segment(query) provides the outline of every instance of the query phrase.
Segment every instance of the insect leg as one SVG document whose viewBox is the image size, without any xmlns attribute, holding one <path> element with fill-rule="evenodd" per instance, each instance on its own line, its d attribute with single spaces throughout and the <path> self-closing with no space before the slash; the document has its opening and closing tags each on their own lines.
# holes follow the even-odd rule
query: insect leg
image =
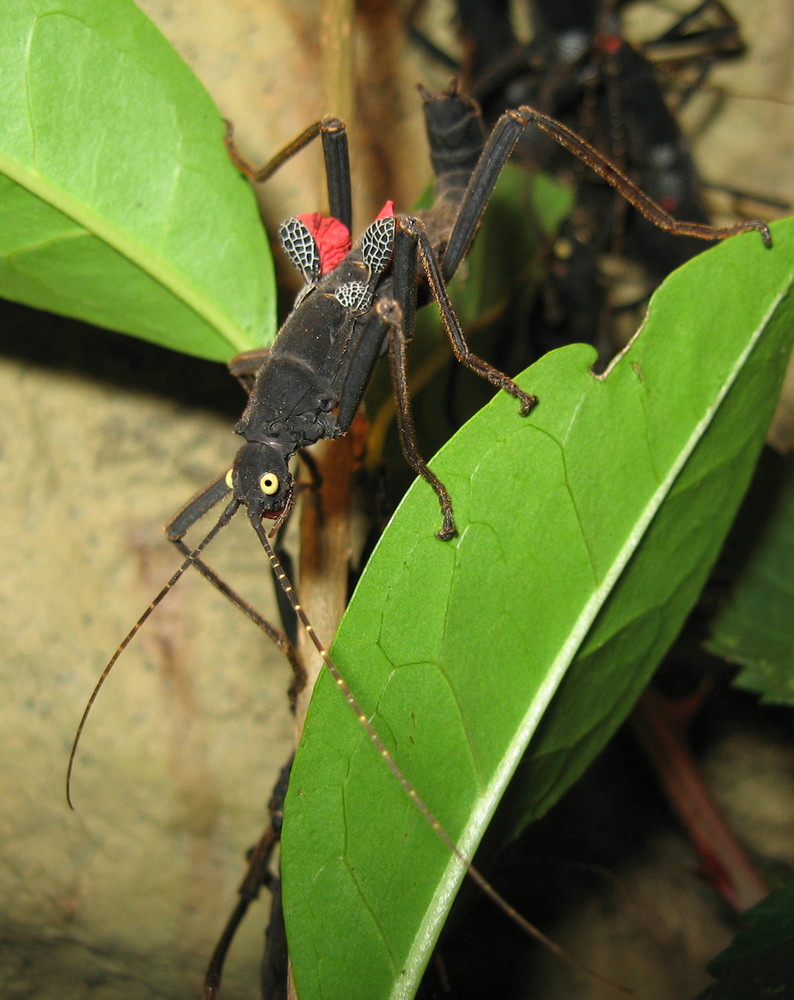
<svg viewBox="0 0 794 1000">
<path fill-rule="evenodd" d="M 669 57 L 670 48 L 678 47 L 679 60 L 701 57 L 707 67 L 714 55 L 740 55 L 745 51 L 745 45 L 741 38 L 739 24 L 723 4 L 717 0 L 705 0 L 690 11 L 682 14 L 668 29 L 656 38 L 640 46 L 646 54 L 657 48 L 662 58 Z M 712 15 L 711 24 L 707 20 L 708 13 Z"/>
<path fill-rule="evenodd" d="M 753 229 L 760 231 L 764 244 L 771 247 L 771 236 L 767 224 L 757 220 L 743 222 L 727 227 L 713 227 L 704 223 L 678 221 L 640 189 L 632 180 L 568 127 L 548 116 L 527 106 L 523 106 L 505 113 L 495 125 L 476 168 L 473 172 L 443 258 L 442 274 L 446 281 L 450 278 L 471 245 L 499 174 L 527 125 L 533 124 L 577 157 L 594 172 L 618 191 L 641 215 L 666 232 L 708 240 L 719 240 Z"/>
<path fill-rule="evenodd" d="M 435 252 L 420 221 L 412 217 L 400 217 L 398 232 L 402 230 L 407 238 L 414 244 L 434 298 L 438 307 L 444 327 L 452 345 L 457 360 L 498 388 L 505 391 L 520 401 L 522 415 L 527 415 L 538 402 L 537 397 L 524 391 L 509 377 L 473 353 L 469 348 L 450 299 L 440 265 Z"/>
<path fill-rule="evenodd" d="M 236 378 L 248 395 L 250 395 L 255 380 L 255 376 L 270 354 L 272 350 L 268 347 L 243 352 L 233 357 L 228 363 L 229 372 Z"/>
<path fill-rule="evenodd" d="M 352 200 L 351 181 L 347 135 L 344 124 L 336 119 L 325 119 L 321 125 L 330 215 L 343 223 L 348 230 L 352 230 Z"/>
<path fill-rule="evenodd" d="M 427 482 L 436 493 L 442 512 L 442 527 L 435 537 L 448 541 L 457 533 L 452 512 L 451 499 L 445 487 L 429 468 L 420 453 L 411 411 L 407 372 L 406 347 L 414 331 L 417 289 L 416 283 L 417 243 L 402 227 L 402 219 L 396 225 L 392 270 L 394 285 L 394 299 L 380 299 L 376 307 L 378 314 L 388 327 L 389 354 L 400 441 L 405 458 L 411 468 Z"/>
<path fill-rule="evenodd" d="M 293 680 L 288 692 L 291 706 L 295 706 L 298 695 L 306 685 L 306 671 L 297 651 L 286 635 L 275 627 L 238 594 L 199 557 L 193 557 L 192 561 L 197 570 L 231 602 L 250 618 L 287 657 L 293 673 Z M 184 556 L 190 556 L 193 550 L 182 540 L 189 529 L 230 492 L 225 474 L 216 478 L 187 503 L 166 526 L 165 530 L 168 538 Z"/>
<path fill-rule="evenodd" d="M 343 122 L 335 118 L 328 117 L 311 124 L 265 164 L 257 168 L 241 154 L 234 142 L 232 124 L 226 120 L 225 142 L 230 158 L 239 171 L 251 180 L 258 183 L 267 180 L 288 160 L 307 145 L 319 135 L 322 139 L 326 171 L 330 214 L 341 222 L 350 230 L 352 226 L 352 199 L 348 147 L 346 128 Z"/>
<path fill-rule="evenodd" d="M 273 852 L 280 840 L 283 821 L 283 809 L 293 758 L 291 757 L 280 773 L 268 805 L 270 820 L 259 841 L 248 856 L 248 870 L 238 890 L 239 899 L 226 924 L 211 957 L 205 977 L 203 994 L 204 1000 L 213 1000 L 218 995 L 225 958 L 236 931 L 245 915 L 250 904 L 257 899 L 262 885 L 270 888 L 273 893 L 273 903 L 262 970 L 263 984 L 266 976 L 268 980 L 286 982 L 286 943 L 280 899 L 279 882 L 270 872 L 269 865 Z M 263 997 L 273 995 L 272 991 L 263 989 Z"/>
</svg>

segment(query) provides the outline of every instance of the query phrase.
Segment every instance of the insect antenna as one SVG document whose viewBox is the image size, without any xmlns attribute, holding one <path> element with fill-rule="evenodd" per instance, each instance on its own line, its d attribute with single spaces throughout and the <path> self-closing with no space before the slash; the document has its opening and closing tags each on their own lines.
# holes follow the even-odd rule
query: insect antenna
<svg viewBox="0 0 794 1000">
<path fill-rule="evenodd" d="M 570 966 L 584 972 L 603 984 L 626 994 L 632 994 L 632 990 L 615 982 L 582 964 L 521 915 L 465 856 L 395 761 L 390 752 L 374 728 L 327 650 L 318 637 L 302 605 L 294 588 L 268 538 L 267 532 L 255 512 L 249 512 L 249 519 L 265 551 L 277 580 L 293 610 L 308 634 L 323 663 L 380 755 L 410 799 L 436 835 L 464 866 L 468 875 L 479 888 L 509 919 L 561 960 Z"/>
<path fill-rule="evenodd" d="M 204 538 L 186 557 L 182 563 L 137 620 L 123 639 L 100 675 L 88 700 L 77 728 L 69 756 L 66 778 L 66 799 L 70 808 L 75 809 L 71 795 L 71 782 L 78 746 L 89 715 L 98 695 L 108 676 L 121 655 L 149 617 L 190 566 L 194 564 L 202 552 L 217 534 L 230 520 L 241 504 L 237 499 L 232 499 L 216 523 Z"/>
</svg>

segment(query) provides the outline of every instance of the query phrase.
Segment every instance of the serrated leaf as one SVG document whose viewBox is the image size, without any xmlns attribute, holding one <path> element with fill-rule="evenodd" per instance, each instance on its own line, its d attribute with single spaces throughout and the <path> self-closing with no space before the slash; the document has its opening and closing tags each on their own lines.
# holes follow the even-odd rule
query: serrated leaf
<svg viewBox="0 0 794 1000">
<path fill-rule="evenodd" d="M 3 95 L 0 125 L 0 296 L 134 335 L 199 356 L 219 360 L 269 341 L 274 335 L 274 282 L 269 251 L 251 190 L 230 163 L 223 144 L 223 122 L 203 87 L 149 20 L 128 0 L 0 0 L 0 86 Z"/>
<path fill-rule="evenodd" d="M 794 307 L 790 295 L 794 255 L 794 223 L 778 224 L 772 252 L 752 232 L 704 254 L 671 277 L 652 302 L 645 328 L 604 378 L 589 373 L 595 352 L 579 344 L 547 355 L 519 379 L 542 399 L 530 418 L 519 418 L 514 402 L 500 395 L 461 430 L 432 463 L 453 497 L 460 535 L 447 544 L 433 538 L 440 521 L 434 496 L 423 481 L 414 484 L 371 558 L 334 643 L 333 656 L 397 762 L 463 851 L 472 853 L 526 749 L 524 796 L 509 820 L 513 826 L 545 811 L 580 773 L 625 716 L 696 599 L 752 473 L 794 334 Z M 283 890 L 291 957 L 299 996 L 349 999 L 412 996 L 462 876 L 461 867 L 435 836 L 388 771 L 330 679 L 322 676 L 316 690 L 289 788 L 283 838 Z"/>
<path fill-rule="evenodd" d="M 708 965 L 708 970 L 718 981 L 699 994 L 697 1000 L 783 1000 L 794 995 L 794 879 L 771 894 L 743 915 L 748 927 L 739 932 L 729 947 Z"/>
<path fill-rule="evenodd" d="M 711 652 L 743 667 L 735 682 L 739 686 L 760 694 L 766 703 L 794 705 L 794 581 L 791 570 L 794 560 L 794 463 L 789 459 L 774 468 L 778 480 L 773 509 L 764 520 L 764 526 L 726 601 L 713 622 L 711 639 L 705 644 Z M 770 497 L 768 492 L 764 499 L 767 508 Z"/>
</svg>

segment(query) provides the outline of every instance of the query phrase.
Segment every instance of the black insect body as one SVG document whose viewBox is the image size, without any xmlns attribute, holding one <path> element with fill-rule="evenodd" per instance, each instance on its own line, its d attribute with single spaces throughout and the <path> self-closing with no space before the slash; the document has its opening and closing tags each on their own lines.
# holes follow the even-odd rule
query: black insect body
<svg viewBox="0 0 794 1000">
<path fill-rule="evenodd" d="M 248 506 L 249 516 L 283 518 L 293 503 L 293 482 L 287 463 L 297 450 L 311 446 L 321 439 L 331 439 L 348 432 L 375 359 L 367 354 L 380 352 L 385 335 L 385 324 L 369 314 L 378 284 L 393 255 L 395 218 L 383 217 L 368 228 L 356 249 L 347 254 L 339 265 L 323 277 L 320 273 L 320 251 L 308 226 L 296 217 L 282 227 L 284 246 L 307 280 L 296 306 L 281 329 L 277 342 L 257 371 L 247 407 L 235 429 L 246 440 L 235 461 L 228 483 L 236 499 Z M 313 259 L 312 270 L 305 269 L 305 259 L 294 250 L 296 232 L 302 239 L 301 248 L 309 248 Z M 240 371 L 241 358 L 233 362 Z"/>
<path fill-rule="evenodd" d="M 246 440 L 226 481 L 236 501 L 247 505 L 252 522 L 267 516 L 282 521 L 292 505 L 294 489 L 287 462 L 300 448 L 347 433 L 378 357 L 390 348 L 401 442 L 408 462 L 436 491 L 444 518 L 438 537 L 446 540 L 455 534 L 451 499 L 419 455 L 410 415 L 404 351 L 413 331 L 418 279 L 423 273 L 458 360 L 520 401 L 522 415 L 528 414 L 537 400 L 469 350 L 445 287 L 470 247 L 499 173 L 529 122 L 536 125 L 587 163 L 599 176 L 618 189 L 646 219 L 668 231 L 701 239 L 721 238 L 758 223 L 715 230 L 701 222 L 679 224 L 566 127 L 527 107 L 503 114 L 483 150 L 483 128 L 476 105 L 452 91 L 424 98 L 432 161 L 437 177 L 435 205 L 422 216 L 392 216 L 390 205 L 365 232 L 358 244 L 329 269 L 325 239 L 318 244 L 307 220 L 332 224 L 337 221 L 305 216 L 288 220 L 281 228 L 282 243 L 306 282 L 272 349 L 239 356 L 229 366 L 237 376 L 256 376 L 248 405 L 236 429 Z M 176 542 L 207 508 L 199 496 L 173 521 L 169 535 Z M 349 195 L 338 195 L 337 188 L 349 189 L 349 180 L 327 156 L 330 203 L 349 202 Z M 335 233 L 334 263 L 345 245 Z"/>
<path fill-rule="evenodd" d="M 501 151 L 499 163 L 483 159 L 484 130 L 475 104 L 454 92 L 424 97 L 428 131 L 437 179 L 437 198 L 434 207 L 422 216 L 395 216 L 390 202 L 353 248 L 345 253 L 338 220 L 312 216 L 293 217 L 281 226 L 282 245 L 306 281 L 272 348 L 238 356 L 229 365 L 235 375 L 255 378 L 246 409 L 235 430 L 246 439 L 224 484 L 233 490 L 234 502 L 245 503 L 252 521 L 271 516 L 279 525 L 291 508 L 295 491 L 288 463 L 295 452 L 323 439 L 333 439 L 349 431 L 377 358 L 391 347 L 400 434 L 407 460 L 437 493 L 444 520 L 438 537 L 446 540 L 456 534 L 450 498 L 419 455 L 409 411 L 404 348 L 412 332 L 417 293 L 417 270 L 422 270 L 460 362 L 517 398 L 525 415 L 537 401 L 504 374 L 470 352 L 444 287 L 470 246 L 492 188 L 509 150 Z M 218 496 L 214 489 L 211 496 L 197 498 L 173 521 L 168 534 L 175 542 Z M 331 203 L 342 200 L 331 190 L 350 183 L 328 162 Z M 479 161 L 483 163 L 477 188 L 466 186 Z"/>
<path fill-rule="evenodd" d="M 528 413 L 537 400 L 468 349 L 444 284 L 470 247 L 498 174 L 526 122 L 506 121 L 483 153 L 484 129 L 475 103 L 452 91 L 424 97 L 428 134 L 437 181 L 435 206 L 420 217 L 394 215 L 390 203 L 350 249 L 350 175 L 344 126 L 336 119 L 326 119 L 311 126 L 261 171 L 255 171 L 238 155 L 227 130 L 227 145 L 236 164 L 250 176 L 261 180 L 314 137 L 322 136 L 332 217 L 312 215 L 292 218 L 281 226 L 282 243 L 305 282 L 272 347 L 239 355 L 230 362 L 230 370 L 249 389 L 249 402 L 235 430 L 245 438 L 231 469 L 197 494 L 166 526 L 167 535 L 186 559 L 120 646 L 103 673 L 86 709 L 75 739 L 75 748 L 96 695 L 114 662 L 161 599 L 189 566 L 194 566 L 262 628 L 289 657 L 299 683 L 302 669 L 291 643 L 225 584 L 202 559 L 203 550 L 242 506 L 272 562 L 275 558 L 261 520 L 269 517 L 281 525 L 294 501 L 294 484 L 288 461 L 298 450 L 345 433 L 353 420 L 378 356 L 390 349 L 401 440 L 410 465 L 435 489 L 444 516 L 439 538 L 450 539 L 455 533 L 450 496 L 420 456 L 412 426 L 405 368 L 405 346 L 412 333 L 420 270 L 437 304 L 457 358 L 464 364 L 521 401 L 521 413 Z M 211 532 L 192 551 L 183 540 L 188 530 L 231 492 L 232 496 Z M 67 790 L 74 757 L 74 747 L 67 778 Z"/>
</svg>

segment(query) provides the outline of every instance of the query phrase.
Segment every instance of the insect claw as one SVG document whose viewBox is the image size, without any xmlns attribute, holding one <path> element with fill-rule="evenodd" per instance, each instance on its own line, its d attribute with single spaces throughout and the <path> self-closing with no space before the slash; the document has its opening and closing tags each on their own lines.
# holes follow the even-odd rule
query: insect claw
<svg viewBox="0 0 794 1000">
<path fill-rule="evenodd" d="M 521 400 L 520 413 L 521 416 L 528 416 L 537 405 L 539 401 L 538 397 L 533 394 L 524 393 L 522 392 L 520 399 Z"/>
<path fill-rule="evenodd" d="M 742 233 L 750 231 L 758 231 L 766 248 L 772 248 L 772 235 L 768 224 L 761 220 L 753 220 L 739 223 L 726 232 L 730 235 L 734 233 Z"/>
<path fill-rule="evenodd" d="M 772 236 L 768 224 L 761 222 L 755 224 L 762 237 L 765 247 L 770 248 L 772 247 Z"/>
<path fill-rule="evenodd" d="M 444 541 L 449 541 L 458 534 L 456 526 L 453 519 L 445 517 L 443 527 L 436 533 L 435 537 L 439 540 Z"/>
<path fill-rule="evenodd" d="M 438 540 L 445 541 L 449 541 L 458 534 L 454 518 L 451 501 L 444 487 L 428 469 L 427 471 L 432 478 L 431 486 L 432 485 L 437 495 L 441 509 L 443 521 L 441 529 L 437 532 L 435 536 Z"/>
</svg>

